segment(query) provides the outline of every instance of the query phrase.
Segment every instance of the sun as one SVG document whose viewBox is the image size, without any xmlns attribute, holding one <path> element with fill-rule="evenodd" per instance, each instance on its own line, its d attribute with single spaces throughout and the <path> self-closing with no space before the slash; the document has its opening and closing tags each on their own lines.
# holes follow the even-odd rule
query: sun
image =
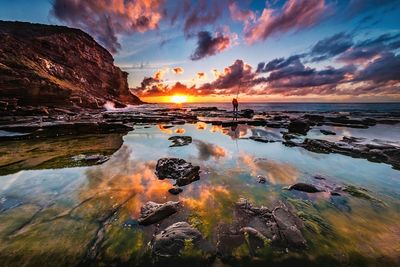
<svg viewBox="0 0 400 267">
<path fill-rule="evenodd" d="M 181 95 L 175 95 L 171 97 L 171 101 L 174 103 L 179 104 L 187 102 L 188 98 L 187 96 Z"/>
</svg>

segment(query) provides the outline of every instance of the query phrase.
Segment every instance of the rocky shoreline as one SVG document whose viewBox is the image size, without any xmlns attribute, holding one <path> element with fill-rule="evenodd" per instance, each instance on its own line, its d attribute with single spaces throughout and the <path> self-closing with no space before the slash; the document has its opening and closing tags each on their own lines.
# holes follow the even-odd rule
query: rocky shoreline
<svg viewBox="0 0 400 267">
<path fill-rule="evenodd" d="M 160 125 L 166 129 L 170 126 L 186 124 L 205 123 L 235 130 L 240 125 L 254 127 L 251 139 L 258 142 L 282 142 L 285 146 L 300 147 L 316 153 L 337 153 L 358 158 L 364 158 L 374 162 L 379 162 L 389 164 L 396 169 L 400 168 L 399 144 L 395 145 L 384 140 L 378 140 L 374 143 L 369 143 L 355 136 L 344 136 L 342 140 L 332 141 L 306 138 L 307 133 L 315 127 L 338 127 L 343 128 L 366 129 L 379 125 L 394 125 L 400 123 L 400 113 L 369 113 L 363 115 L 357 112 L 344 114 L 339 112 L 335 113 L 297 112 L 255 112 L 251 110 L 241 110 L 237 117 L 233 117 L 231 112 L 213 107 L 192 109 L 188 108 L 181 108 L 161 109 L 155 108 L 149 109 L 145 107 L 127 111 L 123 109 L 114 111 L 103 111 L 89 110 L 80 113 L 58 110 L 54 113 L 45 115 L 41 114 L 26 116 L 18 116 L 9 114 L 0 118 L 0 140 L 20 140 L 89 134 L 126 133 L 132 130 L 137 126 Z M 172 147 L 186 146 L 192 142 L 191 136 L 173 136 L 170 138 Z M 322 134 L 328 136 L 337 134 L 331 130 L 321 129 Z M 266 128 L 279 129 L 280 133 L 276 135 L 262 129 Z"/>
</svg>

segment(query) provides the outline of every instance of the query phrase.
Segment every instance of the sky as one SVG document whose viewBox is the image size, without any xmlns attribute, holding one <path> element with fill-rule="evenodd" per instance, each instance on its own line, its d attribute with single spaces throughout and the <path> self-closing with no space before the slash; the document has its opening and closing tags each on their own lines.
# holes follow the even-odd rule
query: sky
<svg viewBox="0 0 400 267">
<path fill-rule="evenodd" d="M 190 102 L 226 102 L 237 96 L 243 102 L 400 102 L 400 0 L 241 0 L 93 0 L 0 0 L 0 20 L 25 21 L 38 23 L 64 25 L 82 29 L 91 35 L 114 55 L 116 65 L 129 73 L 128 80 L 131 91 L 147 102 L 171 102 L 173 96 L 182 95 Z"/>
</svg>

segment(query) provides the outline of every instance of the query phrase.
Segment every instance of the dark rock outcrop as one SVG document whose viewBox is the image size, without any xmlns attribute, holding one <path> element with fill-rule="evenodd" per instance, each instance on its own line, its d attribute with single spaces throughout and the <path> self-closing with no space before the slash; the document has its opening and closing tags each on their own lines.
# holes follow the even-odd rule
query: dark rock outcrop
<svg viewBox="0 0 400 267">
<path fill-rule="evenodd" d="M 293 120 L 295 121 L 291 121 L 288 127 L 289 133 L 296 133 L 304 135 L 309 131 L 310 127 L 308 123 L 304 121 L 300 120 Z"/>
<path fill-rule="evenodd" d="M 400 149 L 399 147 L 387 144 L 383 145 L 378 145 L 359 143 L 363 140 L 353 137 L 349 138 L 344 136 L 341 142 L 331 142 L 326 140 L 312 139 L 305 139 L 303 143 L 298 143 L 288 140 L 284 144 L 288 146 L 297 146 L 302 147 L 310 151 L 317 153 L 337 153 L 349 156 L 356 158 L 364 158 L 372 162 L 384 163 L 389 164 L 395 169 L 400 169 Z"/>
<path fill-rule="evenodd" d="M 303 183 L 297 183 L 290 186 L 283 188 L 289 190 L 295 190 L 310 193 L 315 193 L 323 191 L 319 189 L 315 186 L 311 184 Z"/>
<path fill-rule="evenodd" d="M 174 187 L 172 188 L 171 188 L 167 191 L 170 193 L 174 195 L 177 195 L 181 193 L 182 191 L 183 193 L 183 189 L 178 187 Z"/>
<path fill-rule="evenodd" d="M 138 220 L 139 224 L 144 225 L 148 225 L 156 223 L 173 214 L 177 212 L 179 204 L 179 202 L 175 202 L 169 201 L 165 203 L 161 204 L 156 203 L 151 201 L 148 201 L 141 209 L 141 216 Z"/>
<path fill-rule="evenodd" d="M 184 161 L 186 160 L 175 158 L 160 158 L 157 163 L 155 174 L 161 180 L 166 178 L 168 179 L 172 179 L 176 180 L 176 185 L 183 186 L 192 183 L 192 182 L 200 179 L 199 173 L 200 171 L 200 166 L 194 166 L 189 162 Z"/>
<path fill-rule="evenodd" d="M 0 21 L 0 100 L 5 106 L 6 110 L 18 112 L 21 107 L 34 106 L 74 108 L 91 108 L 95 109 L 102 108 L 106 101 L 111 101 L 118 107 L 123 107 L 127 104 L 138 104 L 143 103 L 129 91 L 127 80 L 127 73 L 115 66 L 112 55 L 95 41 L 92 37 L 80 30 L 61 26 L 55 26 L 17 22 Z"/>
<path fill-rule="evenodd" d="M 336 135 L 336 133 L 332 131 L 323 129 L 321 129 L 320 132 L 325 135 Z"/>
</svg>

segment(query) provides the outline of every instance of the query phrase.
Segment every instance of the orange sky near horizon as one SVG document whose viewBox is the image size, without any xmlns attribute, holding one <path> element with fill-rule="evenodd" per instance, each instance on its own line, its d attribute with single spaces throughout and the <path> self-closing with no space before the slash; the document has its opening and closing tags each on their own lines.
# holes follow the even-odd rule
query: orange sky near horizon
<svg viewBox="0 0 400 267">
<path fill-rule="evenodd" d="M 243 103 L 270 102 L 329 102 L 327 103 L 336 102 L 377 102 L 377 97 L 378 96 L 364 97 L 356 98 L 348 96 L 328 96 L 312 95 L 300 97 L 288 96 L 279 96 L 275 95 L 267 96 L 258 96 L 260 95 L 253 96 L 243 95 L 239 95 L 238 100 Z M 233 97 L 236 97 L 236 95 L 228 96 L 219 96 L 215 95 L 203 96 L 194 96 L 186 95 L 187 99 L 186 103 L 230 103 Z M 140 97 L 142 101 L 149 103 L 174 103 L 173 96 L 165 95 L 167 96 L 158 96 Z M 382 96 L 378 101 L 381 102 L 400 102 L 400 95 L 398 98 L 388 97 Z"/>
</svg>

